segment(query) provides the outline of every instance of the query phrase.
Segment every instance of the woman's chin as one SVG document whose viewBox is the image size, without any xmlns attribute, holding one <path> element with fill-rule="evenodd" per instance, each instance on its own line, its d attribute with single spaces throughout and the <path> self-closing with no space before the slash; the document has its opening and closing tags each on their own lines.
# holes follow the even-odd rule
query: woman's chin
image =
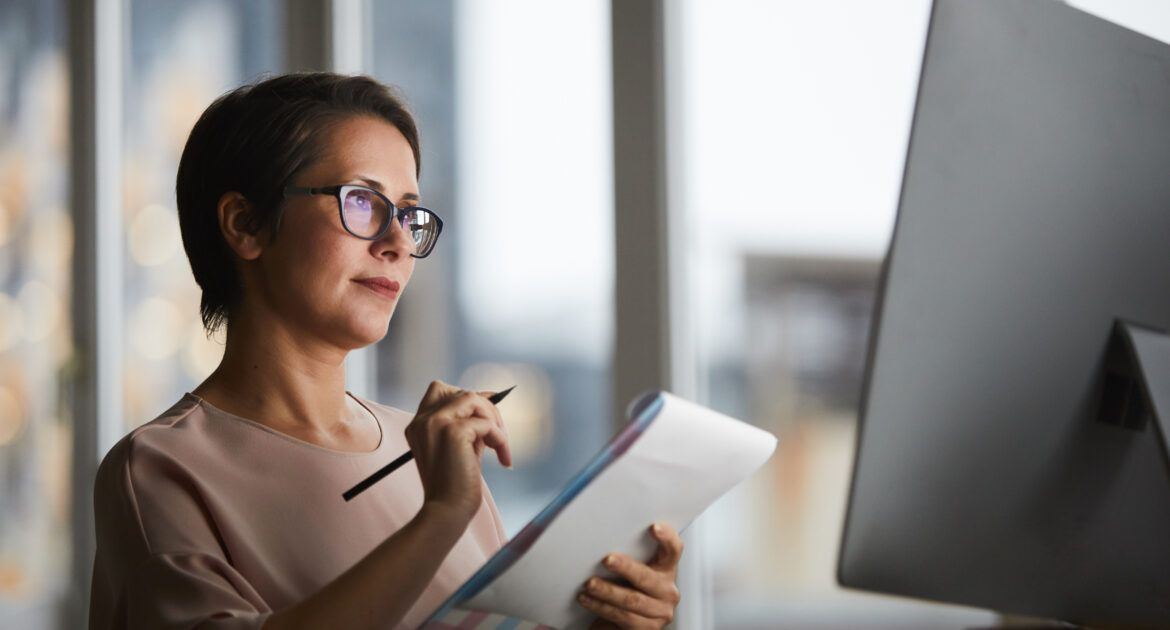
<svg viewBox="0 0 1170 630">
<path fill-rule="evenodd" d="M 361 321 L 350 322 L 349 331 L 349 336 L 353 341 L 354 349 L 361 348 L 374 344 L 382 340 L 387 334 L 390 320 L 390 316 L 381 316 L 377 317 L 370 317 Z"/>
<path fill-rule="evenodd" d="M 379 342 L 386 336 L 394 309 L 383 305 L 379 308 L 374 308 L 368 305 L 359 303 L 342 312 L 334 311 L 317 320 L 312 326 L 312 330 L 327 331 L 325 336 L 332 345 L 347 350 L 360 349 Z"/>
</svg>

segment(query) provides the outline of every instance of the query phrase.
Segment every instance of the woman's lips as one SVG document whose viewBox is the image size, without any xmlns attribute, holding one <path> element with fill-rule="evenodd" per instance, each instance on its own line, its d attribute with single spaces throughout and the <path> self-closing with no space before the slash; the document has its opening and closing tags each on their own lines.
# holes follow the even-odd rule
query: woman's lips
<svg viewBox="0 0 1170 630">
<path fill-rule="evenodd" d="M 382 277 L 373 277 L 354 280 L 354 281 L 371 290 L 383 296 L 391 299 L 396 297 L 399 291 L 400 286 L 398 282 Z"/>
</svg>

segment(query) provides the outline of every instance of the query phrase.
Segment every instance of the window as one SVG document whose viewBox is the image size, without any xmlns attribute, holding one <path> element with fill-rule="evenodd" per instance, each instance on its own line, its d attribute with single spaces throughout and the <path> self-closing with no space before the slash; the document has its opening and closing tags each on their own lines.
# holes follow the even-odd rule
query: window
<svg viewBox="0 0 1170 630">
<path fill-rule="evenodd" d="M 981 625 L 990 619 L 986 613 L 845 592 L 836 586 L 835 569 L 852 462 L 857 407 L 876 280 L 893 225 L 929 8 L 928 0 L 892 3 L 702 2 L 684 2 L 678 22 L 681 33 L 681 112 L 682 205 L 693 274 L 688 283 L 697 330 L 701 393 L 706 404 L 771 431 L 780 439 L 775 455 L 758 474 L 717 503 L 704 517 L 703 540 L 712 569 L 716 625 L 729 628 L 813 624 L 845 627 L 882 620 L 894 625 Z"/>
<path fill-rule="evenodd" d="M 0 618 L 23 628 L 49 627 L 69 582 L 70 518 L 72 423 L 66 382 L 74 352 L 71 329 L 71 261 L 73 230 L 69 206 L 68 148 L 69 108 L 64 6 L 60 3 L 23 0 L 0 4 L 0 169 Z"/>
<path fill-rule="evenodd" d="M 84 622 L 60 610 L 68 588 L 80 600 L 89 580 L 70 565 L 71 546 L 84 558 L 92 526 L 75 507 L 89 500 L 90 487 L 72 487 L 98 464 L 88 436 L 93 417 L 72 417 L 82 357 L 117 366 L 100 384 L 103 401 L 121 400 L 118 435 L 156 416 L 205 377 L 222 354 L 222 338 L 206 340 L 198 319 L 199 294 L 179 241 L 173 187 L 180 152 L 195 117 L 220 93 L 286 65 L 285 58 L 327 39 L 318 10 L 363 11 L 366 28 L 347 32 L 356 41 L 340 66 L 349 69 L 359 48 L 367 71 L 402 88 L 423 130 L 423 200 L 449 222 L 438 251 L 421 263 L 376 355 L 378 400 L 412 410 L 434 377 L 473 388 L 519 387 L 502 406 L 517 453 L 517 470 L 504 472 L 488 457 L 485 472 L 512 534 L 611 436 L 614 310 L 614 217 L 610 3 L 600 0 L 552 3 L 529 0 L 294 2 L 279 0 L 122 0 L 102 5 L 124 33 L 128 42 L 98 41 L 98 50 L 123 45 L 124 73 L 94 89 L 123 96 L 123 173 L 114 255 L 121 264 L 117 291 L 88 296 L 93 277 L 73 277 L 71 265 L 99 236 L 72 225 L 89 213 L 70 206 L 70 145 L 70 115 L 96 106 L 70 98 L 70 79 L 88 76 L 67 54 L 67 25 L 83 3 L 10 0 L 0 4 L 0 327 L 0 620 L 20 628 L 76 627 Z M 713 573 L 718 627 L 789 625 L 986 625 L 988 614 L 840 591 L 832 580 L 853 444 L 854 415 L 876 271 L 890 236 L 930 0 L 843 3 L 663 0 L 681 19 L 670 77 L 672 158 L 680 161 L 676 215 L 686 225 L 689 293 L 700 361 L 700 402 L 778 433 L 780 449 L 767 468 L 709 511 L 699 532 Z M 1075 4 L 1163 40 L 1170 40 L 1170 6 L 1161 0 L 1076 0 Z M 100 348 L 83 338 L 88 316 L 114 303 L 124 316 Z"/>
<path fill-rule="evenodd" d="M 213 0 L 132 0 L 129 4 L 130 43 L 125 88 L 124 207 L 124 402 L 126 430 L 153 419 L 205 378 L 217 365 L 223 351 L 223 331 L 208 339 L 199 316 L 200 291 L 193 278 L 180 238 L 174 191 L 176 173 L 183 146 L 196 119 L 216 96 L 279 66 L 280 37 L 278 4 L 272 0 L 261 2 Z"/>
<path fill-rule="evenodd" d="M 448 6 L 443 3 L 381 2 L 372 4 L 375 32 L 389 32 L 395 24 L 414 24 L 397 38 L 375 39 L 372 68 L 379 79 L 402 87 L 420 122 L 423 153 L 421 190 L 426 204 L 451 221 L 437 252 L 419 265 L 383 345 L 379 374 L 384 400 L 414 410 L 429 380 L 437 378 L 482 390 L 518 387 L 500 407 L 510 429 L 516 468 L 507 472 L 488 456 L 485 475 L 512 535 L 599 449 L 613 431 L 609 410 L 609 347 L 612 339 L 613 225 L 608 4 L 597 0 L 552 4 L 531 0 L 469 0 Z"/>
</svg>

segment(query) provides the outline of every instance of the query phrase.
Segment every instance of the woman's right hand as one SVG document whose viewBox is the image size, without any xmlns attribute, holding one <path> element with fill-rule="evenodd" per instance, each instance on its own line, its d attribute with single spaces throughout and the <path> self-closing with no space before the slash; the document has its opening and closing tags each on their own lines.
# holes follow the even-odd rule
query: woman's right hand
<svg viewBox="0 0 1170 630">
<path fill-rule="evenodd" d="M 487 398 L 492 392 L 469 392 L 439 381 L 432 381 L 420 403 L 417 413 L 405 431 L 424 488 L 425 504 L 449 510 L 459 518 L 470 521 L 482 502 L 481 457 L 485 446 L 494 449 L 501 464 L 510 468 L 512 463 L 506 430 L 498 410 Z"/>
<path fill-rule="evenodd" d="M 494 449 L 501 463 L 510 467 L 511 459 L 507 436 L 497 409 L 486 399 L 490 392 L 470 393 L 438 381 L 431 383 L 405 433 L 425 490 L 425 503 L 419 513 L 348 570 L 305 599 L 270 616 L 263 628 L 274 630 L 310 628 L 395 628 L 417 602 L 483 502 L 481 456 L 485 447 Z"/>
</svg>

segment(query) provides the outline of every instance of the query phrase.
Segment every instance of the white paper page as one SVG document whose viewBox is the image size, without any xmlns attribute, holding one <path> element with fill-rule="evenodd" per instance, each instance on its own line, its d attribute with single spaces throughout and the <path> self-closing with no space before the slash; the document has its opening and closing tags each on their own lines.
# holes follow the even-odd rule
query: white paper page
<svg viewBox="0 0 1170 630">
<path fill-rule="evenodd" d="M 768 432 L 664 392 L 665 403 L 656 418 L 628 451 L 611 464 L 562 511 L 521 559 L 460 608 L 497 612 L 568 630 L 587 626 L 593 616 L 574 600 L 585 581 L 592 575 L 614 576 L 599 564 L 608 552 L 621 552 L 648 562 L 658 546 L 647 529 L 654 521 L 667 521 L 680 531 L 720 496 L 743 480 L 763 464 L 775 450 L 776 438 Z"/>
</svg>

